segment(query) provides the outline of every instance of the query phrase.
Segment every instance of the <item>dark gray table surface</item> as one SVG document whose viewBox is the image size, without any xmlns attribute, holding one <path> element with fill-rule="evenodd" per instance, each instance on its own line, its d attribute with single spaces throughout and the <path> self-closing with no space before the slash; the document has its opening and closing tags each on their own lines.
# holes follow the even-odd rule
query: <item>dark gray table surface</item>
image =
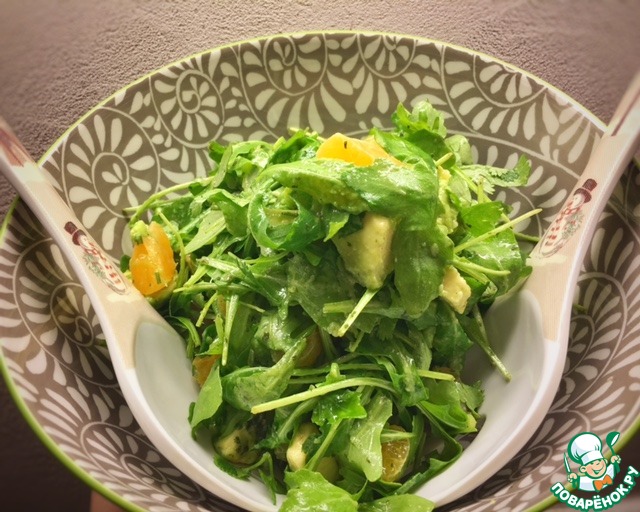
<svg viewBox="0 0 640 512">
<path fill-rule="evenodd" d="M 632 74 L 640 68 L 640 0 L 457 0 L 315 1 L 181 0 L 4 0 L 0 8 L 0 114 L 10 123 L 27 148 L 36 158 L 43 154 L 74 121 L 100 101 L 138 77 L 179 58 L 226 43 L 269 34 L 318 29 L 362 29 L 418 35 L 449 42 L 498 57 L 537 76 L 570 95 L 607 123 Z M 0 509 L 12 512 L 39 510 L 68 512 L 88 510 L 89 490 L 45 449 L 22 417 L 12 401 L 4 383 L 0 382 Z M 0 219 L 4 216 L 15 194 L 5 181 L 0 178 Z M 621 453 L 627 462 L 640 466 L 640 443 L 637 439 Z M 628 510 L 640 510 L 639 501 L 624 500 Z"/>
</svg>

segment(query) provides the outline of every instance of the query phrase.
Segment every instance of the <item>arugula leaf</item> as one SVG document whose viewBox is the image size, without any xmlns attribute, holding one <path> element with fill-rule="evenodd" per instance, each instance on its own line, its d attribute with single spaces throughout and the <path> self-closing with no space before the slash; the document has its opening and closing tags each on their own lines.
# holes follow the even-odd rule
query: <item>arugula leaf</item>
<svg viewBox="0 0 640 512">
<path fill-rule="evenodd" d="M 315 266 L 308 262 L 304 256 L 295 255 L 288 263 L 288 290 L 290 298 L 293 304 L 299 304 L 317 325 L 333 336 L 341 337 L 340 329 L 346 316 L 345 312 L 325 312 L 325 303 L 356 302 L 356 293 L 355 282 L 345 269 L 337 264 L 337 254 L 332 249 L 327 251 L 325 258 Z M 353 324 L 358 329 L 369 333 L 380 319 L 372 315 L 360 315 Z"/>
<path fill-rule="evenodd" d="M 369 481 L 375 481 L 380 479 L 383 469 L 382 450 L 380 437 L 382 430 L 392 413 L 392 401 L 385 395 L 379 392 L 372 399 L 367 408 L 367 417 L 357 421 L 353 425 L 349 437 L 349 443 L 346 456 L 349 462 L 359 468 Z"/>
<path fill-rule="evenodd" d="M 261 174 L 260 180 L 271 179 L 285 186 L 305 192 L 322 204 L 328 204 L 352 214 L 358 214 L 369 210 L 396 219 L 402 219 L 410 229 L 425 228 L 434 224 L 438 209 L 438 181 L 435 166 L 431 160 L 417 162 L 413 167 L 399 166 L 381 159 L 375 161 L 370 167 L 359 167 L 349 163 L 331 159 L 320 159 L 271 166 Z"/>
<path fill-rule="evenodd" d="M 305 130 L 297 130 L 294 134 L 287 139 L 281 138 L 276 141 L 273 146 L 273 152 L 271 156 L 270 163 L 275 164 L 308 159 L 314 157 L 320 144 L 317 134 L 310 133 Z"/>
<path fill-rule="evenodd" d="M 240 368 L 246 366 L 248 363 L 251 350 L 251 341 L 254 337 L 257 326 L 255 319 L 257 312 L 246 304 L 240 302 L 238 295 L 232 295 L 226 302 L 224 319 L 222 323 L 224 331 L 218 334 L 223 338 L 224 346 L 222 356 L 222 362 L 229 368 Z"/>
<path fill-rule="evenodd" d="M 287 284 L 286 265 L 282 264 L 280 256 L 276 256 L 270 257 L 263 257 L 256 260 L 245 260 L 237 258 L 234 262 L 241 274 L 236 277 L 247 287 L 268 300 L 271 305 L 277 307 L 279 311 L 286 307 L 288 303 L 288 299 L 286 290 Z"/>
<path fill-rule="evenodd" d="M 278 311 L 265 312 L 261 318 L 255 335 L 254 342 L 254 347 L 261 347 L 277 353 L 283 352 L 290 349 L 315 326 L 305 317 L 294 309 L 288 309 L 286 316 L 281 315 Z"/>
<path fill-rule="evenodd" d="M 399 160 L 408 164 L 420 159 L 424 162 L 431 162 L 433 159 L 431 155 L 419 147 L 396 133 L 385 132 L 374 128 L 371 133 L 377 143 L 389 153 Z"/>
<path fill-rule="evenodd" d="M 468 316 L 460 317 L 460 322 L 470 339 L 480 347 L 485 353 L 493 366 L 497 368 L 507 382 L 511 380 L 512 376 L 508 370 L 492 348 L 487 337 L 483 321 L 480 315 L 479 309 L 476 304 L 472 309 L 473 317 Z M 474 404 L 476 400 L 482 400 L 481 396 L 474 399 L 473 395 L 468 395 L 467 399 L 473 401 Z"/>
<path fill-rule="evenodd" d="M 295 367 L 296 359 L 306 344 L 303 339 L 284 354 L 280 360 L 270 367 L 244 367 L 225 375 L 222 379 L 222 386 L 223 396 L 226 401 L 238 409 L 248 411 L 254 406 L 280 397 L 288 385 L 292 373 Z"/>
<path fill-rule="evenodd" d="M 463 406 L 467 397 L 462 396 L 462 391 L 457 382 L 447 381 L 436 381 L 431 379 L 427 379 L 426 385 L 429 391 L 429 398 L 421 403 L 421 407 L 430 412 L 433 416 L 439 420 L 443 427 L 452 435 L 471 433 L 477 431 L 474 417 Z"/>
<path fill-rule="evenodd" d="M 422 471 L 417 471 L 403 482 L 402 485 L 393 491 L 393 495 L 401 495 L 412 491 L 448 467 L 459 458 L 462 452 L 462 445 L 443 428 L 439 420 L 429 411 L 423 408 L 419 404 L 419 407 L 428 419 L 431 426 L 431 434 L 435 439 L 439 439 L 442 443 L 440 451 L 433 450 L 426 454 L 424 464 L 427 468 Z"/>
<path fill-rule="evenodd" d="M 432 161 L 418 161 L 411 167 L 401 166 L 379 159 L 370 167 L 358 167 L 348 164 L 342 167 L 341 178 L 345 184 L 367 203 L 369 210 L 400 221 L 408 229 L 426 229 L 435 224 L 439 206 L 437 198 L 438 190 L 438 181 L 436 169 Z"/>
<path fill-rule="evenodd" d="M 226 228 L 226 223 L 223 212 L 217 210 L 209 210 L 203 217 L 200 222 L 196 235 L 185 245 L 185 252 L 188 254 L 196 251 L 207 245 L 213 244 L 216 240 L 218 236 L 222 234 Z"/>
<path fill-rule="evenodd" d="M 227 231 L 232 235 L 236 237 L 243 237 L 247 235 L 247 211 L 248 199 L 234 195 L 225 190 L 219 189 L 214 189 L 201 196 L 210 204 L 220 209 L 224 217 Z"/>
<path fill-rule="evenodd" d="M 453 244 L 438 228 L 426 229 L 407 229 L 402 223 L 398 228 L 393 240 L 392 250 L 395 256 L 395 264 L 394 283 L 399 293 L 401 302 L 408 315 L 412 317 L 417 317 L 425 313 L 431 302 L 439 296 L 439 291 L 443 280 L 446 264 L 451 260 L 453 253 Z"/>
<path fill-rule="evenodd" d="M 481 267 L 498 272 L 494 273 L 487 272 L 485 276 L 492 281 L 496 288 L 495 296 L 503 294 L 517 284 L 525 270 L 525 259 L 512 230 L 505 230 L 479 243 L 475 243 L 460 253 L 465 259 Z"/>
<path fill-rule="evenodd" d="M 358 353 L 369 355 L 375 358 L 376 362 L 386 370 L 400 397 L 399 404 L 404 406 L 413 405 L 425 399 L 427 395 L 419 372 L 420 366 L 401 342 L 389 343 L 381 340 L 376 336 L 365 336 L 358 348 Z"/>
<path fill-rule="evenodd" d="M 326 236 L 325 230 L 322 221 L 314 211 L 306 206 L 296 195 L 290 196 L 297 208 L 292 212 L 279 210 L 277 205 L 271 206 L 270 201 L 270 194 L 262 192 L 254 195 L 249 205 L 249 223 L 253 236 L 260 245 L 271 249 L 291 251 L 296 251 L 302 249 L 311 243 Z"/>
<path fill-rule="evenodd" d="M 338 392 L 322 397 L 314 409 L 312 416 L 312 421 L 319 426 L 330 425 L 345 419 L 357 419 L 366 417 L 367 413 L 360 400 L 360 394 L 354 391 L 346 390 L 347 391 Z"/>
<path fill-rule="evenodd" d="M 285 481 L 289 489 L 286 499 L 280 508 L 280 512 L 358 512 L 358 501 L 351 496 L 348 492 L 330 483 L 319 473 L 305 469 L 294 472 L 286 472 Z"/>
<path fill-rule="evenodd" d="M 310 195 L 322 204 L 330 204 L 337 208 L 349 213 L 358 214 L 367 210 L 367 203 L 344 181 L 343 170 L 360 170 L 357 167 L 337 160 L 329 159 L 322 160 L 310 160 L 302 162 L 285 163 L 271 166 L 261 174 L 260 180 L 264 182 L 270 180 L 277 182 L 284 186 L 299 190 Z"/>
<path fill-rule="evenodd" d="M 271 157 L 272 146 L 266 142 L 258 141 L 242 141 L 228 146 L 224 148 L 213 141 L 209 146 L 209 153 L 212 159 L 218 164 L 215 173 L 214 185 L 223 187 L 227 190 L 236 191 L 248 188 L 253 179 L 259 173 L 267 166 Z"/>
<path fill-rule="evenodd" d="M 217 467 L 234 477 L 242 480 L 246 480 L 257 473 L 269 491 L 274 502 L 277 494 L 283 494 L 286 490 L 280 480 L 276 477 L 277 473 L 274 467 L 273 455 L 269 452 L 264 452 L 262 456 L 253 464 L 247 466 L 243 466 L 234 465 L 218 454 L 214 454 L 214 462 Z"/>
<path fill-rule="evenodd" d="M 200 423 L 213 417 L 222 403 L 222 387 L 220 377 L 220 368 L 217 363 L 209 374 L 202 387 L 192 410 L 192 414 L 190 420 L 190 424 L 193 430 L 200 425 Z"/>
<path fill-rule="evenodd" d="M 437 308 L 438 322 L 433 344 L 433 364 L 438 367 L 450 368 L 454 373 L 459 375 L 462 370 L 466 353 L 472 344 L 464 329 L 459 323 L 457 315 L 450 306 L 443 301 L 439 301 Z"/>
</svg>

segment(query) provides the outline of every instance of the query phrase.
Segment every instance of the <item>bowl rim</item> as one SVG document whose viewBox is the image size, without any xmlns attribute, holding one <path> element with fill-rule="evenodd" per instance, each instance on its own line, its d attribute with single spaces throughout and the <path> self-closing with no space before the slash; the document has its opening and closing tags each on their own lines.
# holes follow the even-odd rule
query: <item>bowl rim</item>
<svg viewBox="0 0 640 512">
<path fill-rule="evenodd" d="M 391 31 L 331 29 L 320 29 L 270 34 L 247 38 L 219 45 L 183 56 L 148 72 L 121 87 L 97 103 L 72 123 L 36 161 L 41 167 L 75 129 L 98 110 L 117 97 L 138 84 L 163 71 L 209 53 L 254 43 L 267 41 L 276 37 L 298 37 L 312 35 L 354 35 L 389 36 L 409 39 L 427 44 L 432 44 L 460 51 L 469 55 L 487 59 L 531 79 L 562 99 L 573 107 L 601 132 L 606 128 L 606 124 L 581 103 L 550 83 L 531 73 L 502 59 L 485 52 L 430 37 Z M 66 454 L 46 432 L 40 424 L 24 399 L 20 396 L 17 385 L 12 378 L 2 348 L 2 337 L 0 337 L 0 372 L 11 397 L 24 419 L 38 438 L 53 455 L 69 470 L 90 488 L 129 512 L 146 512 L 144 509 L 111 490 L 78 465 L 72 457 Z M 4 245 L 6 234 L 16 208 L 21 198 L 17 196 L 11 202 L 0 227 L 0 246 Z M 640 416 L 623 434 L 617 444 L 621 450 L 640 430 Z M 557 502 L 558 498 L 551 493 L 550 496 L 529 508 L 529 512 L 543 510 Z"/>
</svg>

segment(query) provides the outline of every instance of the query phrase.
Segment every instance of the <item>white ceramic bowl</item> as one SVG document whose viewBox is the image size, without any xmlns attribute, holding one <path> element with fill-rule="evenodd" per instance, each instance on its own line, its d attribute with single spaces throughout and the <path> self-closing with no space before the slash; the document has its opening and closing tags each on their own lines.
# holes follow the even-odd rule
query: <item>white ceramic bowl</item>
<svg viewBox="0 0 640 512">
<path fill-rule="evenodd" d="M 386 127 L 398 101 L 411 104 L 425 97 L 445 113 L 448 130 L 469 136 L 477 161 L 502 166 L 514 165 L 519 154 L 526 153 L 534 164 L 529 187 L 498 196 L 514 206 L 514 214 L 540 206 L 545 212 L 527 229 L 540 233 L 566 196 L 586 162 L 603 125 L 566 95 L 526 73 L 489 57 L 438 42 L 406 36 L 373 33 L 327 32 L 275 36 L 235 44 L 198 54 L 154 72 L 123 89 L 84 116 L 43 156 L 42 164 L 83 223 L 115 260 L 130 250 L 123 208 L 141 202 L 150 192 L 208 173 L 207 143 L 211 140 L 275 139 L 291 126 L 307 126 L 325 135 L 337 131 L 360 136 L 372 126 Z M 57 249 L 24 205 L 18 202 L 7 221 L 0 249 L 0 298 L 3 372 L 20 408 L 45 443 L 82 479 L 126 508 L 156 510 L 238 510 L 180 473 L 142 433 L 121 396 L 92 307 Z M 522 509 L 551 499 L 552 484 L 566 479 L 561 458 L 572 436 L 587 430 L 603 436 L 612 429 L 622 432 L 621 447 L 637 428 L 638 350 L 640 242 L 638 182 L 626 174 L 601 220 L 580 280 L 565 373 L 550 410 L 536 431 L 537 421 L 523 430 L 529 433 L 516 444 L 524 446 L 505 467 L 493 467 L 461 488 L 453 484 L 473 462 L 472 452 L 419 491 L 437 497 L 439 505 L 455 499 L 450 508 L 462 510 Z M 528 412 L 528 393 L 543 383 L 536 371 L 517 375 L 512 386 L 488 398 L 484 411 L 498 422 L 517 421 Z M 236 503 L 252 510 L 267 501 L 259 483 L 230 481 L 242 498 Z M 165 400 L 166 413 L 185 420 L 189 389 L 172 400 Z M 216 471 L 205 448 L 185 438 L 185 446 L 207 468 Z M 483 447 L 498 446 L 505 440 L 492 430 L 484 436 Z M 539 364 L 533 354 L 519 360 L 522 366 Z"/>
</svg>

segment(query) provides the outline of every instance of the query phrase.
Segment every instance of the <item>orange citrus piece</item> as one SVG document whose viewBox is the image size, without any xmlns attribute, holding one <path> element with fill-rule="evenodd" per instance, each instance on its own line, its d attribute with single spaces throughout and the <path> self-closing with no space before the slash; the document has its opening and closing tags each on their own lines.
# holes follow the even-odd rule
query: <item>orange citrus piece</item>
<svg viewBox="0 0 640 512">
<path fill-rule="evenodd" d="M 169 238 L 163 228 L 157 222 L 152 222 L 148 227 L 148 234 L 142 238 L 142 241 L 134 246 L 129 266 L 134 286 L 144 295 L 148 297 L 154 297 L 169 287 L 174 281 L 176 274 L 176 265 Z"/>
<path fill-rule="evenodd" d="M 382 453 L 383 471 L 381 480 L 389 482 L 395 482 L 402 476 L 410 451 L 410 443 L 408 439 L 402 439 L 398 440 L 381 443 Z M 401 426 L 391 425 L 388 428 L 399 431 L 404 431 Z"/>
<path fill-rule="evenodd" d="M 390 155 L 373 139 L 366 139 L 364 140 L 352 138 L 339 133 L 335 133 L 324 141 L 320 146 L 316 154 L 317 158 L 329 158 L 342 160 L 353 164 L 357 166 L 369 166 L 373 164 L 376 159 L 385 159 L 401 165 L 399 161 Z"/>
</svg>

